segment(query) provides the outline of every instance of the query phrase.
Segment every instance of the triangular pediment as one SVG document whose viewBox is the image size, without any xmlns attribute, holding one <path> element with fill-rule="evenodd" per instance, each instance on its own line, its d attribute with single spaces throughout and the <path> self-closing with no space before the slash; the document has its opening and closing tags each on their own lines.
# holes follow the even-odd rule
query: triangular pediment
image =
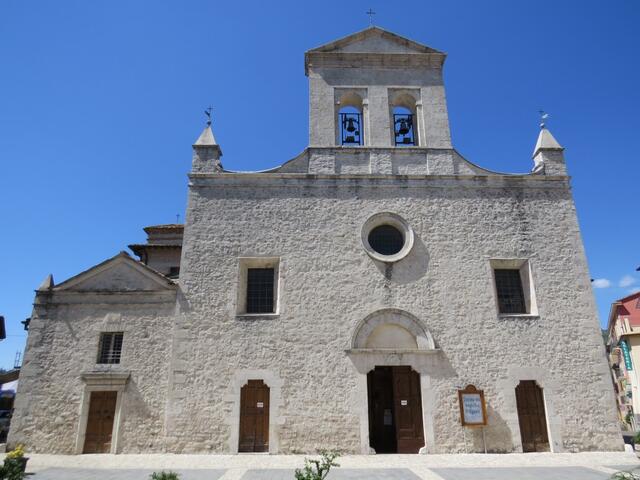
<svg viewBox="0 0 640 480">
<path fill-rule="evenodd" d="M 424 45 L 380 28 L 374 26 L 310 50 L 308 53 L 319 52 L 352 53 L 379 53 L 402 54 L 430 53 L 443 54 L 443 53 Z"/>
<path fill-rule="evenodd" d="M 52 288 L 53 291 L 97 292 L 131 292 L 169 290 L 176 289 L 175 283 L 166 277 L 129 256 L 124 251 L 116 256 L 81 273 Z"/>
</svg>

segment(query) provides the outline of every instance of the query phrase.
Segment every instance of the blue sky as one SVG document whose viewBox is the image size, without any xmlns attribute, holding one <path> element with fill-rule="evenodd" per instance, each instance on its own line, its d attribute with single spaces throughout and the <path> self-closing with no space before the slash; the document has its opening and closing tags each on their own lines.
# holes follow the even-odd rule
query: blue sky
<svg viewBox="0 0 640 480">
<path fill-rule="evenodd" d="M 0 366 L 12 367 L 15 353 L 23 348 L 25 334 L 19 322 L 30 315 L 33 292 L 49 272 L 61 281 L 117 253 L 131 243 L 144 241 L 144 225 L 175 222 L 176 214 L 184 215 L 191 146 L 203 127 L 205 106 L 214 105 L 214 132 L 224 151 L 223 164 L 229 169 L 260 169 L 275 166 L 295 156 L 306 146 L 308 135 L 307 81 L 303 66 L 304 51 L 368 26 L 367 8 L 376 10 L 375 24 L 448 53 L 445 76 L 453 142 L 460 152 L 475 163 L 498 171 L 525 172 L 531 168 L 531 153 L 536 139 L 539 108 L 551 112 L 549 127 L 565 151 L 592 276 L 599 279 L 595 293 L 603 323 L 611 302 L 640 286 L 640 261 L 638 209 L 640 113 L 640 4 L 637 0 L 427 1 L 405 3 L 385 1 L 262 2 L 182 1 L 41 1 L 3 0 L 0 4 L 0 211 L 1 233 L 0 313 L 7 318 L 9 339 L 0 342 Z"/>
</svg>

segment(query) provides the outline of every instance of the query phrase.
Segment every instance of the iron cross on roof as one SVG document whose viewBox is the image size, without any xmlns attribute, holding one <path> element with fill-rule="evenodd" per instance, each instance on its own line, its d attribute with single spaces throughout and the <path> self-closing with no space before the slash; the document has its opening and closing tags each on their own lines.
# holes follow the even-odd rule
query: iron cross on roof
<svg viewBox="0 0 640 480">
<path fill-rule="evenodd" d="M 211 124 L 211 120 L 212 110 L 213 110 L 212 106 L 209 106 L 204 112 L 207 117 L 207 125 L 210 126 Z"/>
<path fill-rule="evenodd" d="M 373 24 L 373 15 L 374 15 L 377 13 L 370 8 L 367 12 L 365 12 L 368 16 L 369 14 L 369 25 L 372 26 Z"/>
<path fill-rule="evenodd" d="M 548 119 L 549 115 L 548 113 L 543 110 L 539 110 L 540 120 L 540 129 L 545 128 L 547 119 Z"/>
</svg>

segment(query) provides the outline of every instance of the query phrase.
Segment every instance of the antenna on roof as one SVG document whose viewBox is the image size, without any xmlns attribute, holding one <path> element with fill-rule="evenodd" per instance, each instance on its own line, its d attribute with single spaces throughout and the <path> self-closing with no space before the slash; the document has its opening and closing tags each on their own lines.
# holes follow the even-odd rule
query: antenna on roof
<svg viewBox="0 0 640 480">
<path fill-rule="evenodd" d="M 547 113 L 543 110 L 539 110 L 540 118 L 540 128 L 543 129 L 544 129 L 546 125 L 546 121 L 550 115 Z"/>
<path fill-rule="evenodd" d="M 180 214 L 176 214 L 176 224 L 179 224 L 180 222 Z"/>
<path fill-rule="evenodd" d="M 368 16 L 369 14 L 369 26 L 373 26 L 373 15 L 374 15 L 377 13 L 370 8 L 369 9 L 367 12 L 365 12 Z"/>
<path fill-rule="evenodd" d="M 16 353 L 14 361 L 14 368 L 20 368 L 21 366 L 21 358 L 22 354 L 20 350 L 19 349 Z"/>
<path fill-rule="evenodd" d="M 207 117 L 207 123 L 206 121 L 207 126 L 210 126 L 212 122 L 211 121 L 212 110 L 213 110 L 212 106 L 209 106 L 204 112 Z"/>
</svg>

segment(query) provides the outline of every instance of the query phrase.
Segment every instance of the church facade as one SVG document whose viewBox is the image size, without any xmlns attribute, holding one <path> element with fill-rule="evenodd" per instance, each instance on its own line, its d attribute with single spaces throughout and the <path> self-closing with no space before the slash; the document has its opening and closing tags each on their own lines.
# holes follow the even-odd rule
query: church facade
<svg viewBox="0 0 640 480">
<path fill-rule="evenodd" d="M 139 260 L 124 252 L 58 285 L 49 276 L 37 291 L 9 443 L 24 443 L 30 451 L 51 453 L 234 452 L 306 453 L 329 447 L 352 453 L 422 453 L 623 450 L 609 373 L 562 147 L 543 126 L 528 174 L 503 174 L 484 169 L 463 158 L 451 144 L 442 72 L 446 54 L 373 26 L 305 53 L 305 69 L 310 85 L 310 145 L 296 158 L 265 172 L 235 172 L 222 167 L 222 151 L 208 125 L 194 144 L 185 224 L 147 227 L 148 243 L 129 246 Z M 470 385 L 483 392 L 480 427 L 461 426 L 461 390 Z"/>
</svg>

